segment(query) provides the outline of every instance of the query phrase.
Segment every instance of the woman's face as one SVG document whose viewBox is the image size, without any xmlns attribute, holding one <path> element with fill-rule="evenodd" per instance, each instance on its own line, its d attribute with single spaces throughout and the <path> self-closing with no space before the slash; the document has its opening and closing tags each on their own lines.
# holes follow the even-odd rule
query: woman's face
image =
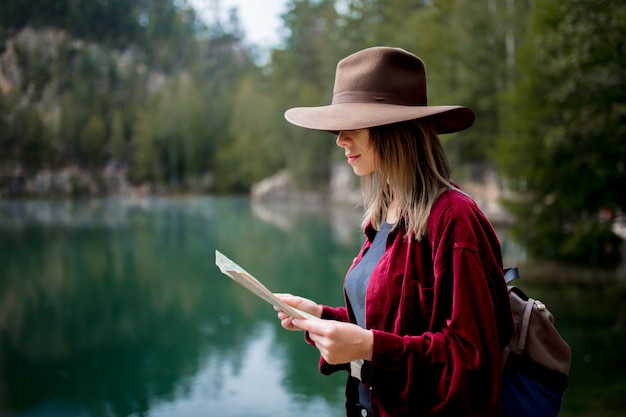
<svg viewBox="0 0 626 417">
<path fill-rule="evenodd" d="M 374 150 L 370 145 L 369 129 L 359 129 L 357 130 L 347 130 L 339 132 L 336 142 L 337 146 L 343 148 L 348 161 L 356 175 L 363 176 L 374 172 L 376 168 L 375 159 L 375 154 Z"/>
</svg>

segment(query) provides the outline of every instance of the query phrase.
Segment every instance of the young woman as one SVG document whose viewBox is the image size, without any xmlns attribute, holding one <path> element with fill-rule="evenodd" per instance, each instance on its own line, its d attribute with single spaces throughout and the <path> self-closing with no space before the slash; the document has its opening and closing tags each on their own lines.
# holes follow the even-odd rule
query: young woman
<svg viewBox="0 0 626 417">
<path fill-rule="evenodd" d="M 398 48 L 376 47 L 363 50 L 341 60 L 337 67 L 332 104 L 327 106 L 289 109 L 285 114 L 286 119 L 297 126 L 337 133 L 336 144 L 344 150 L 348 163 L 363 181 L 364 231 L 366 238 L 358 255 L 349 269 L 344 284 L 345 306 L 329 307 L 298 296 L 280 295 L 287 303 L 320 319 L 293 319 L 280 310 L 277 315 L 285 329 L 306 331 L 306 340 L 317 347 L 321 355 L 320 370 L 327 374 L 340 370 L 350 371 L 346 388 L 347 416 L 501 416 L 501 351 L 513 334 L 511 309 L 503 273 L 500 243 L 491 225 L 472 199 L 453 184 L 452 171 L 437 136 L 471 127 L 474 120 L 473 111 L 463 106 L 427 106 L 425 66 L 417 56 Z"/>
</svg>

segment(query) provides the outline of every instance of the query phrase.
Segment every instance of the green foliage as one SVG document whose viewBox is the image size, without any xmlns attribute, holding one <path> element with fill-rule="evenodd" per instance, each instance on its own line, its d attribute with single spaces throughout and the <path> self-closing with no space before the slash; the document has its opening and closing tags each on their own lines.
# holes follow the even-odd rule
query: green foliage
<svg viewBox="0 0 626 417">
<path fill-rule="evenodd" d="M 181 77 L 165 87 L 163 91 L 151 100 L 151 105 L 143 111 L 137 119 L 133 144 L 135 151 L 132 166 L 133 177 L 138 181 L 153 180 L 161 184 L 177 186 L 186 178 L 192 178 L 200 173 L 203 161 L 209 157 L 210 143 L 205 140 L 210 125 L 202 111 L 204 96 L 202 89 L 189 78 Z"/>
<path fill-rule="evenodd" d="M 430 1 L 390 0 L 289 0 L 283 18 L 285 37 L 280 48 L 271 50 L 271 60 L 263 66 L 254 65 L 234 10 L 225 24 L 216 16 L 207 27 L 185 1 L 171 0 L 32 0 L 7 0 L 0 3 L 1 69 L 17 67 L 17 76 L 1 77 L 0 110 L 0 169 L 28 166 L 32 171 L 74 165 L 96 173 L 112 162 L 126 170 L 132 183 L 215 192 L 246 192 L 256 181 L 286 168 L 302 190 L 326 188 L 332 161 L 341 158 L 331 135 L 299 129 L 283 121 L 283 110 L 292 107 L 330 104 L 336 63 L 352 52 L 374 45 L 398 46 L 416 53 L 426 62 L 430 104 L 465 104 L 474 109 L 477 119 L 472 129 L 441 138 L 455 165 L 497 162 L 516 198 L 506 203 L 519 222 L 518 235 L 534 253 L 564 259 L 584 260 L 600 264 L 614 261 L 617 242 L 610 229 L 613 219 L 625 211 L 626 109 L 624 5 L 609 1 L 450 0 Z"/>
<path fill-rule="evenodd" d="M 274 97 L 279 106 L 279 113 L 282 120 L 282 114 L 287 108 L 301 106 L 330 105 L 335 69 L 338 61 L 352 51 L 352 38 L 345 38 L 343 33 L 346 23 L 345 17 L 339 15 L 335 9 L 333 0 L 323 1 L 292 1 L 289 6 L 289 12 L 283 16 L 286 28 L 292 33 L 287 41 L 287 49 L 283 51 L 274 51 L 272 62 L 273 71 L 270 75 L 270 82 L 276 87 Z M 284 127 L 280 133 L 284 139 L 281 148 L 286 167 L 291 174 L 295 183 L 305 190 L 327 187 L 330 170 L 331 155 L 336 149 L 333 138 L 326 133 L 309 131 L 289 125 L 280 120 Z"/>
<path fill-rule="evenodd" d="M 221 192 L 246 191 L 256 182 L 273 174 L 284 166 L 285 160 L 282 150 L 282 141 L 273 127 L 268 121 L 276 118 L 277 111 L 272 100 L 271 92 L 266 85 L 255 78 L 249 76 L 242 78 L 233 94 L 233 110 L 229 130 L 229 141 L 216 150 L 216 177 L 221 180 L 216 184 L 216 189 Z"/>
<path fill-rule="evenodd" d="M 242 48 L 236 16 L 231 16 L 230 27 L 218 21 L 208 29 L 209 38 L 197 36 L 199 27 L 194 12 L 171 1 L 133 2 L 123 11 L 116 0 L 109 0 L 87 5 L 83 2 L 60 2 L 49 16 L 39 15 L 35 6 L 26 13 L 32 24 L 61 26 L 81 41 L 67 41 L 58 46 L 59 62 L 43 61 L 25 50 L 23 62 L 31 72 L 24 79 L 34 80 L 37 92 L 55 85 L 61 97 L 61 117 L 53 132 L 59 154 L 55 159 L 61 163 L 81 164 L 100 159 L 102 155 L 81 156 L 79 138 L 91 115 L 98 115 L 105 123 L 107 155 L 123 164 L 128 162 L 134 181 L 157 180 L 164 184 L 177 185 L 200 173 L 218 172 L 220 191 L 247 189 L 260 175 L 282 166 L 290 170 L 297 183 L 304 187 L 323 187 L 329 175 L 331 155 L 337 155 L 333 141 L 324 134 L 297 129 L 284 123 L 281 111 L 292 106 L 326 104 L 330 102 L 335 66 L 339 59 L 363 47 L 381 44 L 397 45 L 417 52 L 428 62 L 431 103 L 484 103 L 475 107 L 479 116 L 476 132 L 452 137 L 457 162 L 487 159 L 499 119 L 488 113 L 496 111 L 496 98 L 503 76 L 498 67 L 503 42 L 496 33 L 492 48 L 477 56 L 469 52 L 490 31 L 494 31 L 501 14 L 486 13 L 487 3 L 448 0 L 436 3 L 401 1 L 349 1 L 338 9 L 334 0 L 292 0 L 283 17 L 288 34 L 284 49 L 272 51 L 272 60 L 265 69 L 254 67 Z M 210 122 L 199 134 L 207 143 L 199 153 L 178 127 L 187 124 L 182 115 L 164 105 L 168 94 L 191 113 L 202 111 Z M 116 16 L 116 24 L 107 32 L 86 33 L 72 17 L 80 13 L 87 22 Z M 243 150 L 255 131 L 266 132 L 256 145 L 257 163 L 236 169 L 236 162 L 246 158 Z M 262 102 L 262 109 L 274 109 L 276 113 L 252 120 L 252 113 L 239 111 L 246 103 Z M 189 77 L 194 87 L 189 98 L 173 91 L 174 80 L 182 75 Z M 121 52 L 107 48 L 123 38 L 131 45 Z M 8 1 L 5 10 L 21 8 L 14 1 Z M 204 101 L 193 98 L 198 91 L 206 95 Z M 473 68 L 486 68 L 477 78 Z M 504 10 L 502 0 L 490 3 Z M 184 157 L 190 148 L 197 157 Z M 254 86 L 245 86 L 245 79 L 253 80 Z M 171 113 L 181 121 L 169 120 Z M 21 27 L 16 20 L 11 27 Z"/>
<path fill-rule="evenodd" d="M 125 137 L 124 121 L 120 111 L 114 110 L 111 115 L 111 132 L 110 136 L 111 148 L 111 155 L 114 160 L 121 161 L 126 161 L 128 152 Z"/>
<path fill-rule="evenodd" d="M 187 39 L 191 38 L 200 25 L 193 9 L 188 8 L 185 3 L 169 0 L 100 0 L 96 1 L 86 0 L 3 0 L 0 4 L 0 32 L 14 32 L 28 25 L 38 28 L 54 27 L 65 29 L 72 37 L 118 48 L 135 43 L 144 45 L 151 55 L 160 60 L 160 54 L 166 52 L 164 47 L 171 47 L 172 42 L 180 41 L 183 37 Z"/>
<path fill-rule="evenodd" d="M 531 35 L 520 58 L 520 80 L 504 102 L 508 108 L 506 122 L 510 127 L 499 140 L 498 151 L 501 166 L 518 198 L 508 203 L 511 211 L 521 220 L 516 233 L 534 254 L 560 259 L 607 265 L 618 260 L 618 240 L 610 229 L 615 216 L 626 211 L 626 175 L 624 165 L 626 158 L 626 61 L 623 41 L 626 35 L 626 6 L 618 2 L 596 0 L 587 2 L 567 1 L 546 1 L 536 5 Z"/>
<path fill-rule="evenodd" d="M 102 153 L 107 134 L 105 124 L 101 117 L 97 115 L 91 115 L 82 129 L 79 134 L 79 145 L 81 150 L 85 155 L 87 165 L 92 167 L 98 165 L 102 159 Z"/>
<path fill-rule="evenodd" d="M 19 97 L 13 96 L 4 97 L 0 94 L 0 150 L 0 164 L 6 164 L 23 168 L 28 172 L 32 172 L 48 163 L 50 146 L 45 125 L 36 109 L 30 106 L 19 106 Z"/>
</svg>

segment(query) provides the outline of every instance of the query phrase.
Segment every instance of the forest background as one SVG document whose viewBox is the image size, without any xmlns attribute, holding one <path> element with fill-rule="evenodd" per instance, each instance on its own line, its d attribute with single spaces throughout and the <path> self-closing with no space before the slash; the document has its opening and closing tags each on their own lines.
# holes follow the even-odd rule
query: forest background
<svg viewBox="0 0 626 417">
<path fill-rule="evenodd" d="M 327 134 L 294 128 L 284 121 L 283 113 L 288 107 L 329 104 L 336 62 L 351 53 L 368 46 L 393 45 L 416 53 L 426 61 L 430 104 L 464 104 L 473 108 L 478 119 L 471 130 L 440 137 L 459 176 L 469 176 L 491 169 L 498 171 L 498 180 L 509 192 L 504 204 L 515 220 L 513 232 L 532 254 L 548 258 L 610 267 L 619 261 L 621 240 L 615 232 L 626 210 L 626 2 L 605 0 L 289 0 L 285 9 L 280 47 L 271 48 L 267 62 L 259 63 L 260 50 L 248 45 L 235 8 L 226 19 L 219 18 L 217 0 L 214 20 L 204 21 L 185 0 L 3 0 L 0 4 L 0 198 L 108 195 L 129 188 L 143 192 L 248 193 L 255 183 L 284 169 L 298 189 L 319 192 L 327 191 L 333 167 L 342 155 Z"/>
</svg>

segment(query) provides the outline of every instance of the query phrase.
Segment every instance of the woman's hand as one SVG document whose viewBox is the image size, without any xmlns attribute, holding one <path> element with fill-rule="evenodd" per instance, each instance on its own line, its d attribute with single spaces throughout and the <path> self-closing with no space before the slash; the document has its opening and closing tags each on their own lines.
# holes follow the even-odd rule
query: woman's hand
<svg viewBox="0 0 626 417">
<path fill-rule="evenodd" d="M 330 364 L 336 364 L 347 363 L 356 359 L 362 359 L 371 360 L 373 341 L 373 333 L 356 325 L 333 320 L 311 319 L 296 319 L 276 307 L 278 318 L 281 322 L 282 327 L 288 330 L 304 330 L 308 332 L 308 336 L 315 344 L 323 358 Z M 320 318 L 322 314 L 322 306 L 309 299 L 289 294 L 274 294 L 288 305 L 310 314 L 315 317 Z"/>
<path fill-rule="evenodd" d="M 372 331 L 364 329 L 354 324 L 330 320 L 304 319 L 291 319 L 290 325 L 308 332 L 310 338 L 315 344 L 323 358 L 330 364 L 338 364 L 347 363 L 353 360 L 360 359 L 371 360 L 372 356 L 373 342 L 373 335 Z"/>
<path fill-rule="evenodd" d="M 320 318 L 322 313 L 322 306 L 309 299 L 289 294 L 273 294 L 289 305 L 297 309 L 310 314 L 315 317 Z M 291 324 L 293 317 L 275 307 L 275 309 L 278 313 L 278 318 L 281 322 L 282 327 L 288 330 L 303 330 Z"/>
</svg>

